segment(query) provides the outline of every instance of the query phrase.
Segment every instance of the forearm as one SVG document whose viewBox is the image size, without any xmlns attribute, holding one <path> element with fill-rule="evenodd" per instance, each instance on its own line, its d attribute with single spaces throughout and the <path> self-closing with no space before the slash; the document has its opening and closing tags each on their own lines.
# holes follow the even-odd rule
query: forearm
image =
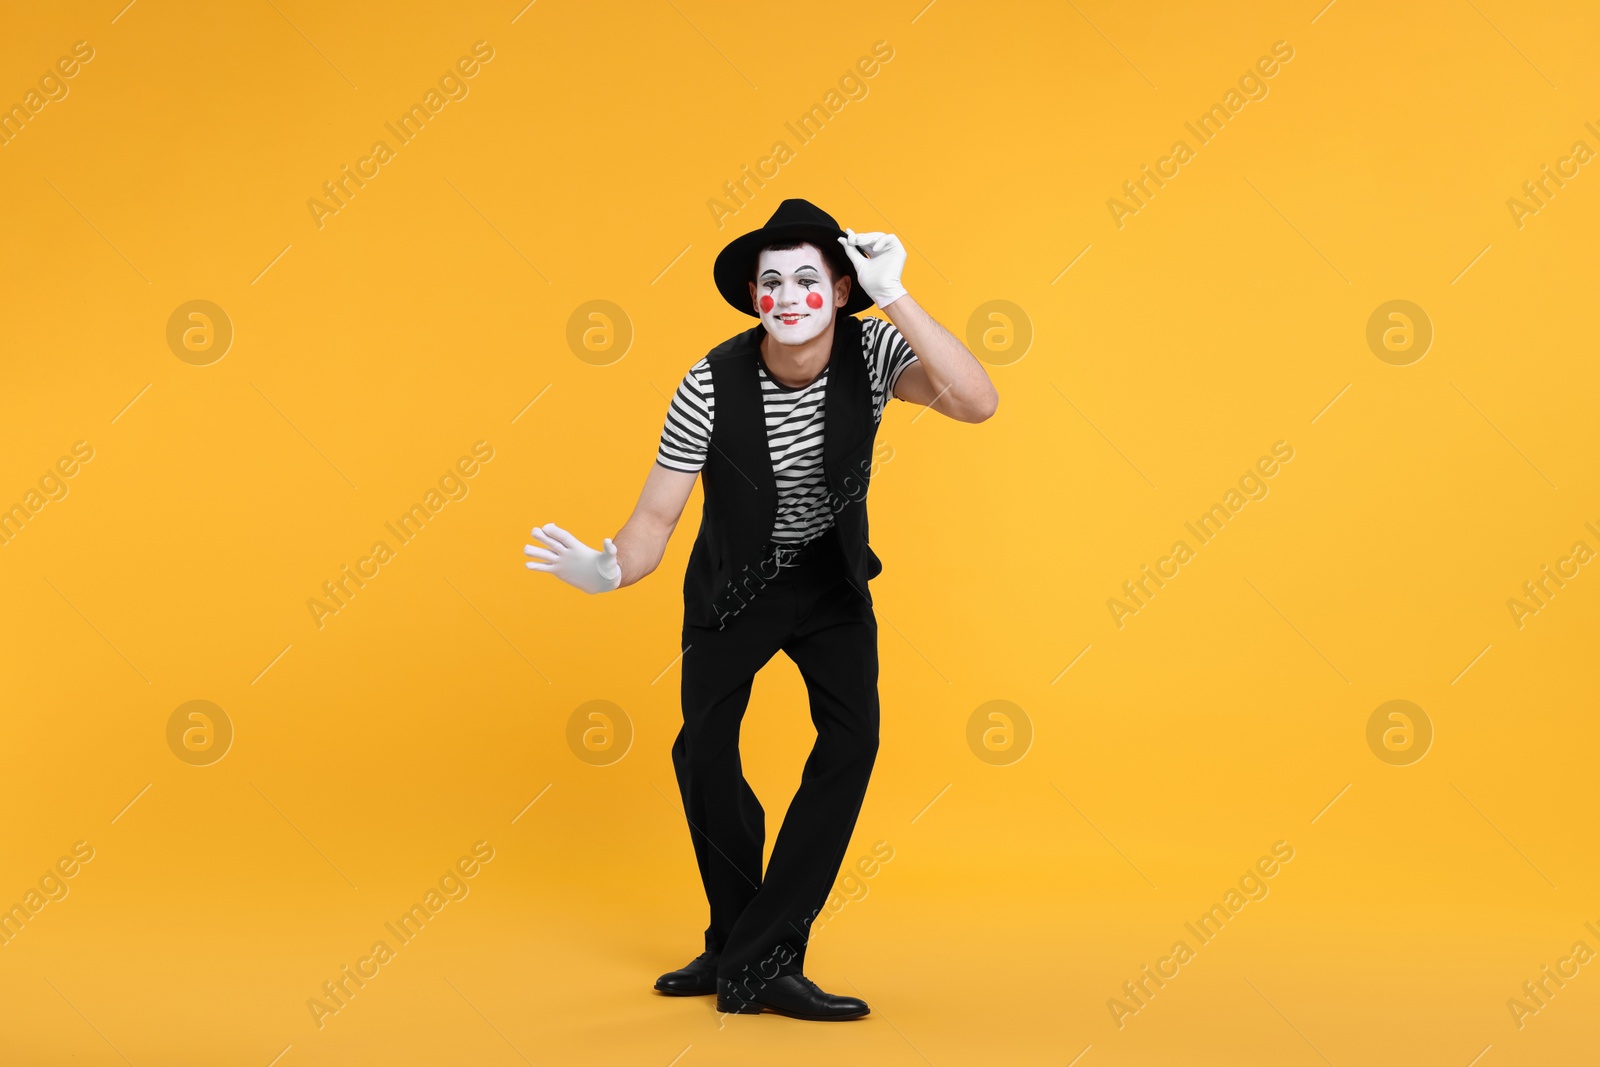
<svg viewBox="0 0 1600 1067">
<path fill-rule="evenodd" d="M 981 421 L 997 410 L 998 394 L 983 367 L 960 341 L 925 311 L 910 294 L 906 294 L 894 300 L 883 309 L 892 323 L 904 336 L 921 363 L 938 396 L 935 405 L 941 412 L 963 421 Z"/>
<path fill-rule="evenodd" d="M 662 560 L 666 546 L 675 524 L 668 525 L 648 517 L 635 514 L 612 539 L 617 548 L 617 561 L 621 571 L 619 589 L 637 582 L 655 570 Z"/>
</svg>

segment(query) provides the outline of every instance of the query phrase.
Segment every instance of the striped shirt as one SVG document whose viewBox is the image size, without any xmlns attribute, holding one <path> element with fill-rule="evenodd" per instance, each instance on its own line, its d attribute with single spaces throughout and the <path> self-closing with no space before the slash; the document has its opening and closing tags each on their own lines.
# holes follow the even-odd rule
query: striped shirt
<svg viewBox="0 0 1600 1067">
<path fill-rule="evenodd" d="M 834 524 L 834 515 L 828 505 L 823 459 L 824 405 L 828 367 L 810 384 L 795 389 L 781 385 L 767 373 L 763 360 L 757 362 L 772 466 L 777 479 L 778 501 L 772 541 L 793 546 L 819 536 Z M 702 358 L 688 370 L 671 401 L 658 447 L 657 462 L 671 470 L 692 473 L 702 470 L 716 416 L 710 360 Z M 918 358 L 900 331 L 891 322 L 873 317 L 861 318 L 863 346 L 873 400 L 874 422 L 879 422 L 899 376 Z"/>
</svg>

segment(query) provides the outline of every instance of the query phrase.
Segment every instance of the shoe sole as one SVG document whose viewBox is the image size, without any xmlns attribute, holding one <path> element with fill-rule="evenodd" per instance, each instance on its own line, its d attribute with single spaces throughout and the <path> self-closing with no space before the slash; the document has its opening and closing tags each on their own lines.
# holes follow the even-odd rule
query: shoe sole
<svg viewBox="0 0 1600 1067">
<path fill-rule="evenodd" d="M 707 996 L 716 994 L 714 989 L 698 990 L 687 991 L 683 990 L 676 990 L 655 985 L 654 990 L 662 995 L 683 997 L 692 996 Z"/>
<path fill-rule="evenodd" d="M 862 1012 L 846 1015 L 816 1015 L 793 1012 L 773 1006 L 752 1002 L 741 1002 L 733 1005 L 719 997 L 717 1004 L 718 1010 L 726 1014 L 755 1014 L 770 1013 L 791 1018 L 808 1021 L 848 1021 L 862 1018 L 870 1014 L 870 1008 Z"/>
</svg>

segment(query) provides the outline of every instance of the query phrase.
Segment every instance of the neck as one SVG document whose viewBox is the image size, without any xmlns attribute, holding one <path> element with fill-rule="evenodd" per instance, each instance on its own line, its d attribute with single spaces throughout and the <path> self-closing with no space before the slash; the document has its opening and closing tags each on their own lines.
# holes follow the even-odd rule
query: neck
<svg viewBox="0 0 1600 1067">
<path fill-rule="evenodd" d="M 760 345 L 760 351 L 769 373 L 782 385 L 789 388 L 799 388 L 809 384 L 817 378 L 827 366 L 830 358 L 837 318 L 822 333 L 802 345 L 786 345 L 775 340 L 771 333 L 765 333 Z"/>
</svg>

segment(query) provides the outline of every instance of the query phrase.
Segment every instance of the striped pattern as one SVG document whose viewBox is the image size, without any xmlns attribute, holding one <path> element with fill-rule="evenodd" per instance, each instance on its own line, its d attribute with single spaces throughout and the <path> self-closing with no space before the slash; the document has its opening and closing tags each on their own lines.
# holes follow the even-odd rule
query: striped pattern
<svg viewBox="0 0 1600 1067">
<path fill-rule="evenodd" d="M 824 405 L 828 368 L 811 384 L 798 389 L 785 388 L 766 373 L 765 367 L 758 364 L 771 461 L 778 488 L 778 503 L 772 540 L 793 545 L 815 538 L 833 525 L 834 517 L 828 506 L 823 462 Z M 670 403 L 658 448 L 657 462 L 670 469 L 690 473 L 702 470 L 714 423 L 715 401 L 709 360 L 704 357 L 687 372 Z M 899 330 L 884 319 L 863 317 L 863 352 L 872 389 L 875 421 L 879 421 L 901 373 L 918 359 Z"/>
</svg>

